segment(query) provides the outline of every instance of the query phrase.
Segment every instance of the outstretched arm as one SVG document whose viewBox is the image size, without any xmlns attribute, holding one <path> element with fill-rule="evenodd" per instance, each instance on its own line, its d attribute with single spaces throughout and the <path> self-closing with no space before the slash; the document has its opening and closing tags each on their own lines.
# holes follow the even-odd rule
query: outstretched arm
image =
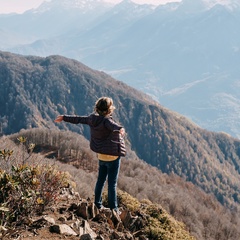
<svg viewBox="0 0 240 240">
<path fill-rule="evenodd" d="M 78 123 L 85 124 L 89 124 L 88 121 L 89 123 L 89 118 L 88 116 L 84 116 L 68 115 L 59 115 L 54 121 L 54 122 L 58 122 L 56 123 L 63 121 L 68 122 L 74 124 L 80 124 Z"/>
</svg>

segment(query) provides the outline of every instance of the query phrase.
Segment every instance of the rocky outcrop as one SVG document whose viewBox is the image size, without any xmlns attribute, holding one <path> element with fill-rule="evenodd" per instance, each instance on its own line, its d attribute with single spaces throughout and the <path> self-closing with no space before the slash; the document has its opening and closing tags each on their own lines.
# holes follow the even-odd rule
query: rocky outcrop
<svg viewBox="0 0 240 240">
<path fill-rule="evenodd" d="M 69 239 L 76 239 L 87 240 L 100 239 L 104 240 L 111 239 L 140 239 L 142 240 L 147 239 L 143 232 L 139 232 L 139 221 L 142 222 L 142 218 L 138 217 L 133 217 L 129 211 L 123 209 L 120 215 L 113 211 L 107 208 L 101 211 L 90 201 L 81 198 L 70 189 L 63 189 L 58 202 L 45 212 L 43 216 L 35 217 L 28 219 L 27 223 L 24 227 L 27 229 L 25 230 L 17 228 L 13 231 L 2 231 L 2 239 L 13 239 L 17 236 L 21 237 L 21 239 L 28 239 L 32 237 L 36 240 L 44 231 L 44 235 L 51 239 L 51 235 L 58 234 L 60 240 L 60 236 L 65 236 L 72 237 Z M 143 222 L 140 226 L 144 226 Z M 133 232 L 129 229 L 135 230 Z M 135 220 L 138 218 L 138 221 Z"/>
<path fill-rule="evenodd" d="M 45 211 L 42 216 L 36 216 L 26 219 L 26 223 L 22 226 L 10 231 L 10 230 L 1 231 L 1 239 L 34 239 L 38 240 L 43 239 L 61 239 L 65 238 L 75 240 L 109 240 L 113 239 L 130 240 L 134 239 L 136 240 L 159 239 L 156 235 L 149 238 L 149 231 L 146 230 L 152 228 L 150 234 L 154 234 L 154 230 L 151 225 L 151 221 L 155 221 L 153 225 L 157 224 L 152 215 L 158 216 L 157 221 L 162 223 L 162 229 L 158 227 L 157 231 L 163 231 L 162 234 L 164 240 L 166 239 L 170 240 L 175 239 L 176 235 L 178 240 L 191 240 L 195 239 L 191 237 L 178 222 L 167 217 L 162 209 L 155 211 L 153 208 L 148 215 L 146 212 L 146 208 L 147 204 L 140 204 L 137 211 L 130 211 L 126 205 L 121 207 L 119 213 L 106 208 L 99 210 L 91 200 L 83 199 L 70 188 L 62 189 L 59 198 L 52 207 Z M 164 231 L 172 231 L 174 236 L 173 239 L 167 232 L 168 238 L 165 238 Z M 133 202 L 135 201 L 128 198 L 128 202 Z M 179 226 L 174 230 L 173 227 Z M 170 226 L 171 230 L 167 230 Z"/>
</svg>

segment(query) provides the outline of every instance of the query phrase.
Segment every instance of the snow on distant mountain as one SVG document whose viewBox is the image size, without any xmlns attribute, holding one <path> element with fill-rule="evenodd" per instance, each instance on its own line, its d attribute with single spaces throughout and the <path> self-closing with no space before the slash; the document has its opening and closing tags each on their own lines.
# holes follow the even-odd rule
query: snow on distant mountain
<svg viewBox="0 0 240 240">
<path fill-rule="evenodd" d="M 201 0 L 182 0 L 179 5 L 179 6 L 176 10 L 177 12 L 181 12 L 183 14 L 191 14 L 199 12 L 206 10 L 207 6 L 205 2 Z"/>
<path fill-rule="evenodd" d="M 208 6 L 210 8 L 218 4 L 221 5 L 225 6 L 226 7 L 231 10 L 233 10 L 237 8 L 240 8 L 240 4 L 239 0 L 204 0 L 204 1 Z"/>
<path fill-rule="evenodd" d="M 210 130 L 227 132 L 233 136 L 240 137 L 239 114 L 240 102 L 239 80 L 240 48 L 240 6 L 239 1 L 227 0 L 223 2 L 206 0 L 183 0 L 182 2 L 170 3 L 156 7 L 149 5 L 139 5 L 127 0 L 115 5 L 106 5 L 99 1 L 79 1 L 66 0 L 62 1 L 55 0 L 43 4 L 37 9 L 29 11 L 19 16 L 0 17 L 0 30 L 28 36 L 35 39 L 31 44 L 5 48 L 1 45 L 2 50 L 9 50 L 19 54 L 46 56 L 52 54 L 57 54 L 76 59 L 93 68 L 107 72 L 116 78 L 148 94 L 165 106 L 188 117 L 201 126 Z M 7 35 L 2 35 L 5 39 Z"/>
<path fill-rule="evenodd" d="M 39 8 L 30 10 L 22 14 L 17 14 L 10 16 L 0 15 L 0 28 L 6 29 L 10 32 L 27 35 L 36 40 L 45 39 L 68 33 L 69 31 L 84 29 L 87 25 L 95 20 L 99 16 L 103 14 L 114 5 L 98 0 L 95 1 L 91 0 L 74 0 L 65 0 L 61 1 L 55 0 L 50 1 L 52 2 L 43 2 Z M 21 40 L 19 43 L 22 44 Z"/>
<path fill-rule="evenodd" d="M 39 13 L 41 13 L 53 10 L 59 9 L 70 10 L 74 9 L 74 10 L 78 9 L 82 11 L 84 13 L 95 10 L 96 9 L 102 9 L 104 5 L 104 7 L 112 7 L 113 5 L 114 4 L 107 3 L 101 0 L 60 0 L 62 1 L 57 0 L 53 0 L 49 2 L 43 2 L 38 8 L 34 10 L 30 10 L 30 12 Z"/>
</svg>

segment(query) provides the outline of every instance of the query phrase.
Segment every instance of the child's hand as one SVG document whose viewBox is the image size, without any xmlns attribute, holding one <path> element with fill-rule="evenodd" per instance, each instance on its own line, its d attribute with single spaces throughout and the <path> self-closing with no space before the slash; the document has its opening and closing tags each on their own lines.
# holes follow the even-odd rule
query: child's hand
<svg viewBox="0 0 240 240">
<path fill-rule="evenodd" d="M 54 122 L 58 122 L 56 123 L 63 121 L 63 115 L 61 115 L 57 116 L 57 117 L 54 121 Z"/>
<path fill-rule="evenodd" d="M 124 137 L 125 133 L 125 129 L 123 128 L 122 127 L 119 131 L 122 136 Z"/>
</svg>

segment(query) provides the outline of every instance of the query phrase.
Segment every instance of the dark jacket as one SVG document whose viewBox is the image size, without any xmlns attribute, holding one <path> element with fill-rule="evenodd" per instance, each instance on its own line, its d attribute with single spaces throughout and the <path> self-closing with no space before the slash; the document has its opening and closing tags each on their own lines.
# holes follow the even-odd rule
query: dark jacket
<svg viewBox="0 0 240 240">
<path fill-rule="evenodd" d="M 90 142 L 90 146 L 91 150 L 97 153 L 106 154 L 116 156 L 126 156 L 126 151 L 125 144 L 124 140 L 119 132 L 119 130 L 123 127 L 115 122 L 110 116 L 106 116 L 106 117 L 94 114 L 87 116 L 73 116 L 63 115 L 63 121 L 75 124 L 86 124 L 90 126 L 91 136 Z"/>
</svg>

